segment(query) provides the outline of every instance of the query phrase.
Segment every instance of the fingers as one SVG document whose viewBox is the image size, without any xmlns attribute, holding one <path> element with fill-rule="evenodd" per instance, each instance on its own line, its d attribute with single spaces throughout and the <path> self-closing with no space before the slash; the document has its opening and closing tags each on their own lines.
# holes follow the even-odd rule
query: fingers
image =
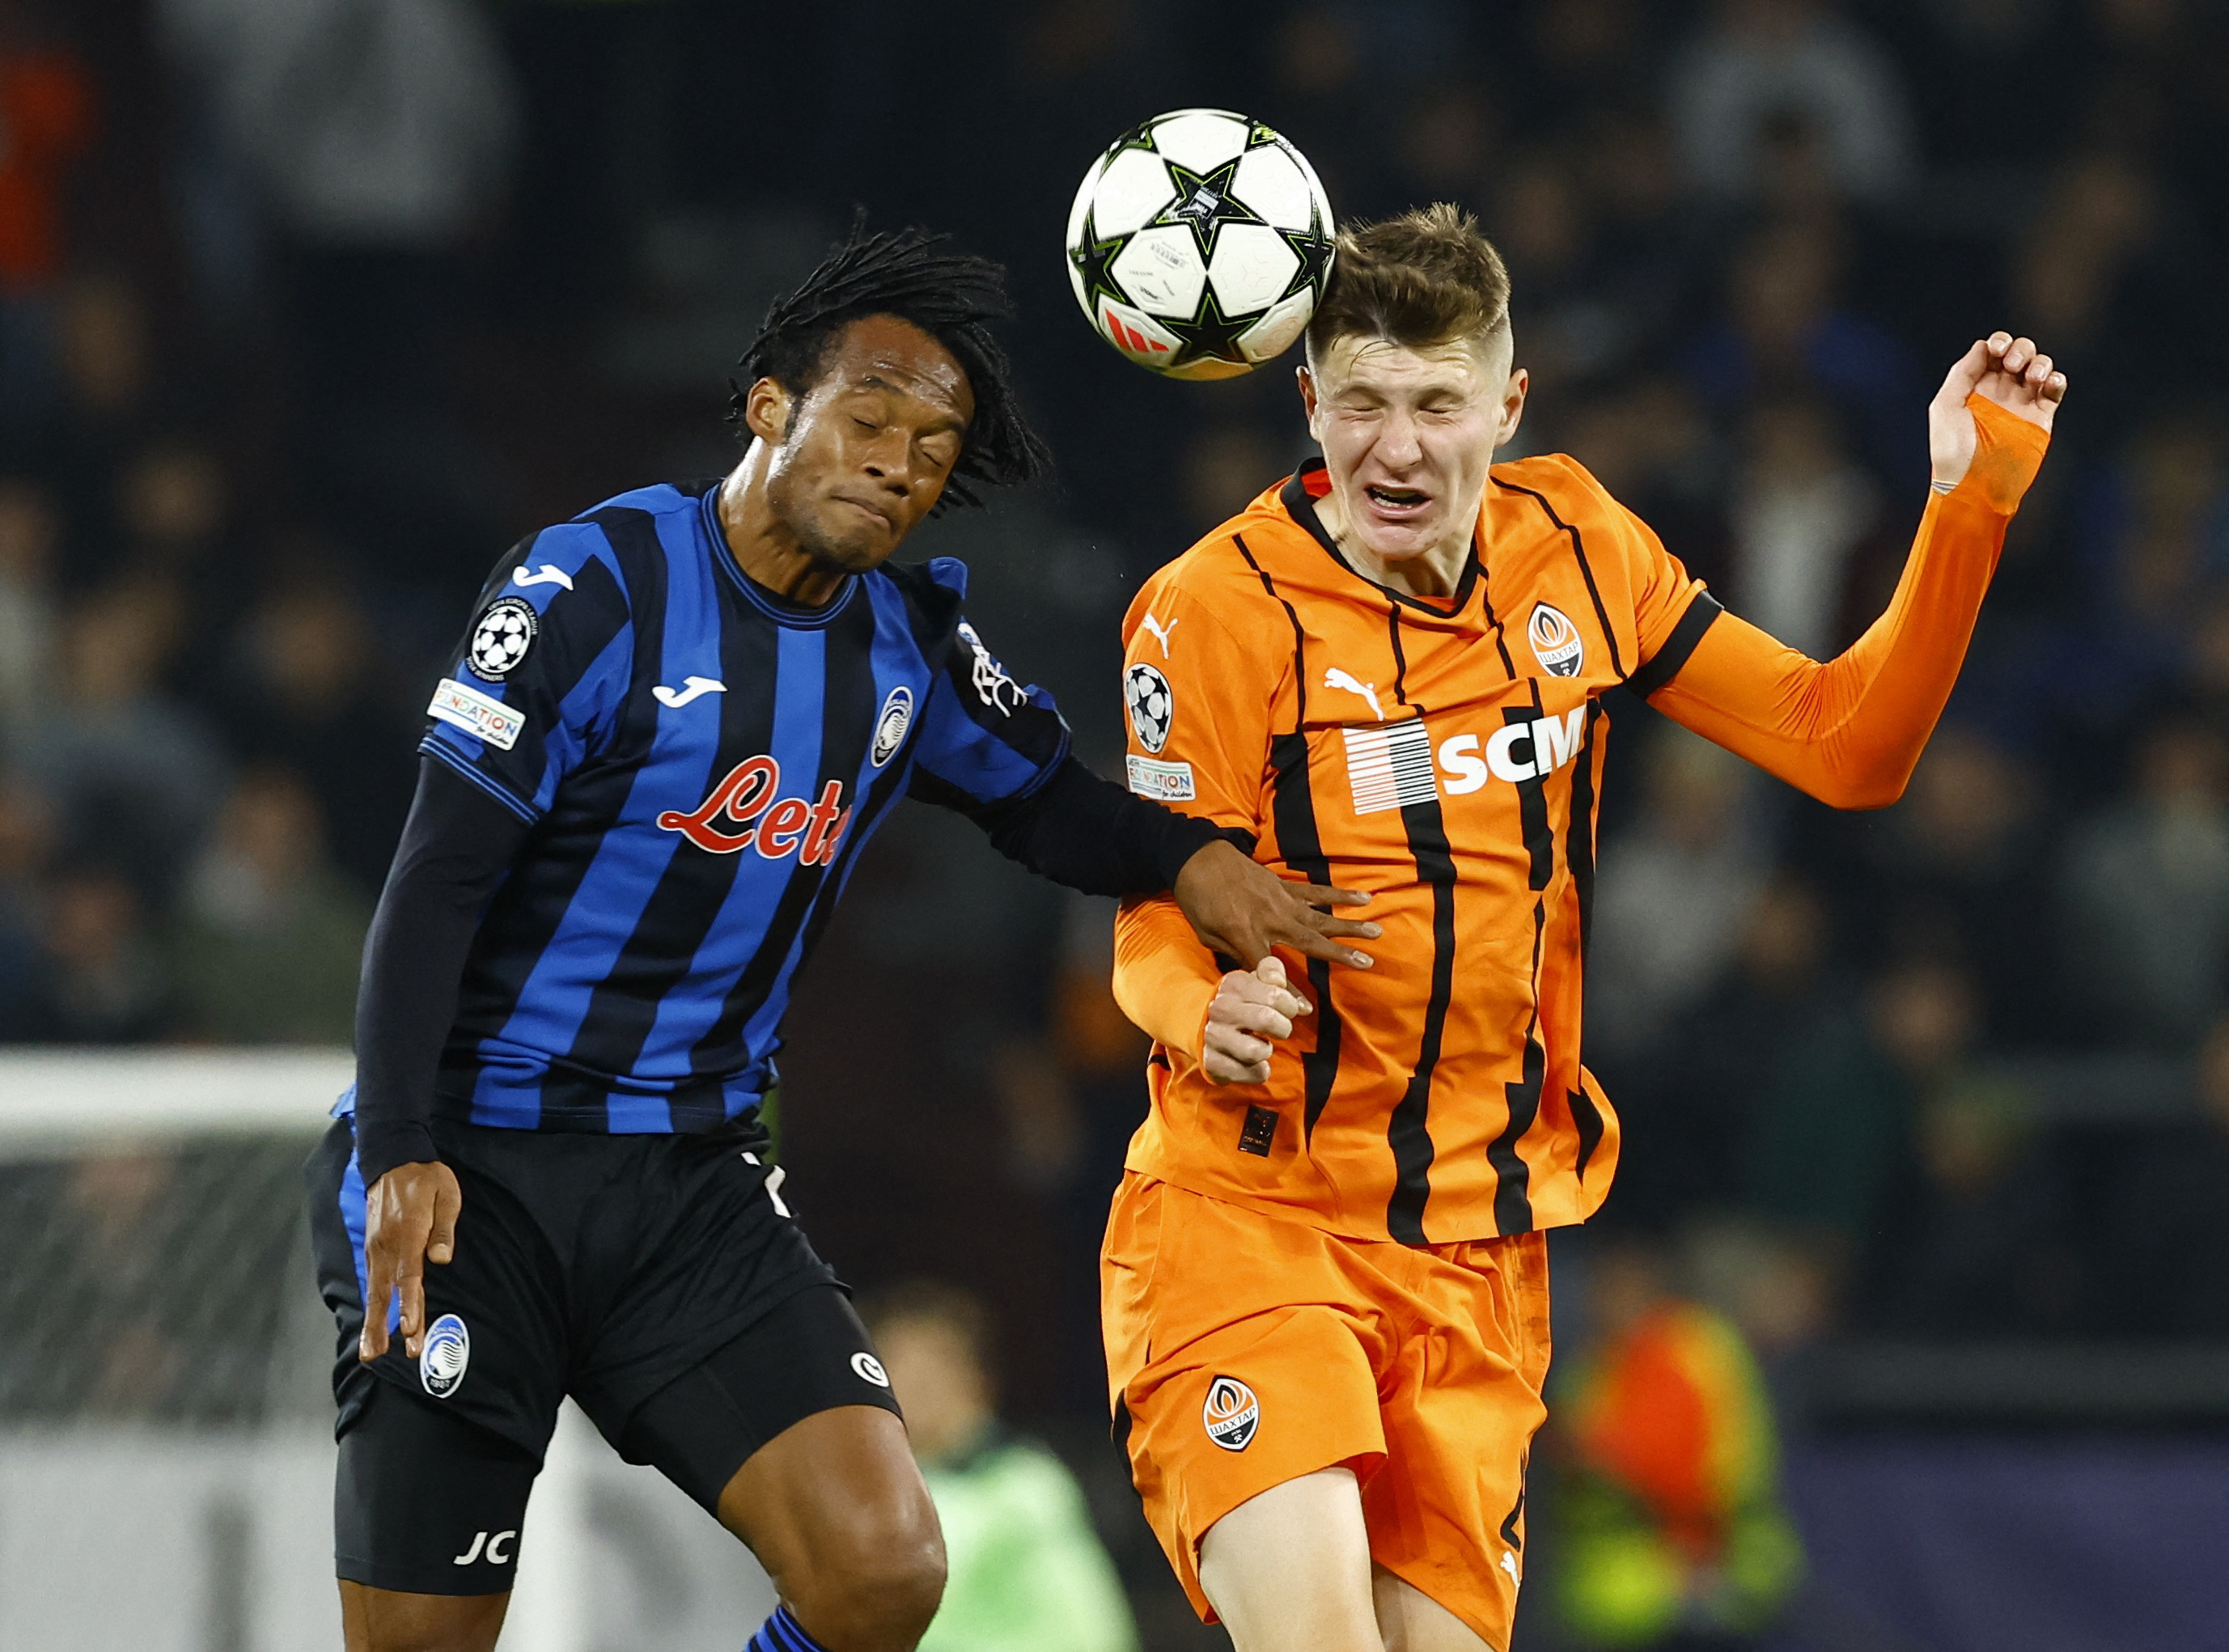
<svg viewBox="0 0 2229 1652">
<path fill-rule="evenodd" d="M 414 1359 L 422 1352 L 425 1325 L 425 1303 L 421 1253 L 409 1258 L 399 1281 L 401 1301 L 400 1330 L 403 1334 L 405 1354 Z"/>
<path fill-rule="evenodd" d="M 1275 943 L 1287 947 L 1309 957 L 1366 969 L 1373 967 L 1374 961 L 1370 955 L 1341 945 L 1330 936 L 1311 929 L 1297 930 L 1275 937 Z"/>
<path fill-rule="evenodd" d="M 2001 356 L 2000 339 L 2007 346 L 2012 342 L 2008 334 L 1997 333 L 1987 340 L 1978 340 L 1950 368 L 1937 398 L 1950 406 L 1962 407 L 1967 396 L 1972 393 Z"/>
<path fill-rule="evenodd" d="M 388 1325 L 392 1282 L 383 1258 L 376 1255 L 367 1255 L 368 1290 L 363 1320 L 359 1340 L 359 1360 L 368 1362 L 386 1353 L 389 1343 Z"/>
<path fill-rule="evenodd" d="M 437 1264 L 446 1264 L 453 1259 L 455 1247 L 455 1229 L 461 1208 L 461 1190 L 453 1177 L 443 1177 L 436 1186 L 432 1225 L 426 1250 L 427 1260 Z"/>
<path fill-rule="evenodd" d="M 1372 897 L 1365 892 L 1344 890 L 1333 886 L 1312 884 L 1292 883 L 1287 885 L 1295 896 L 1314 907 L 1353 906 L 1367 903 Z"/>
<path fill-rule="evenodd" d="M 1212 1083 L 1218 1084 L 1257 1084 L 1268 1082 L 1273 1045 L 1236 1029 L 1211 1024 L 1204 1041 L 1203 1069 Z"/>
</svg>

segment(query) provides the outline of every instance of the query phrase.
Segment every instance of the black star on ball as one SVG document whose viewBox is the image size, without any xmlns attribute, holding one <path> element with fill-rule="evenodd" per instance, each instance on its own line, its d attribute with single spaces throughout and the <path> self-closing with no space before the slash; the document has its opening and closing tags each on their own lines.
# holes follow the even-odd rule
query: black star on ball
<svg viewBox="0 0 2229 1652">
<path fill-rule="evenodd" d="M 1318 301 L 1321 299 L 1335 249 L 1335 239 L 1322 222 L 1320 211 L 1312 208 L 1310 227 L 1302 230 L 1278 229 L 1278 233 L 1299 260 L 1298 268 L 1277 302 L 1281 302 L 1304 289 L 1313 289 Z"/>
<path fill-rule="evenodd" d="M 1085 306 L 1095 316 L 1098 312 L 1098 299 L 1103 294 L 1127 305 L 1132 301 L 1111 272 L 1111 265 L 1127 243 L 1127 237 L 1102 238 L 1097 234 L 1094 216 L 1087 215 L 1081 241 L 1070 253 L 1070 260 L 1082 280 Z"/>
<path fill-rule="evenodd" d="M 1211 283 L 1204 288 L 1199 309 L 1190 320 L 1157 318 L 1166 330 L 1180 340 L 1180 350 L 1167 365 L 1171 371 L 1198 360 L 1211 358 L 1250 366 L 1237 341 L 1260 318 L 1248 313 L 1234 320 L 1223 315 Z"/>
<path fill-rule="evenodd" d="M 1157 225 L 1187 225 L 1195 235 L 1203 263 L 1211 262 L 1221 228 L 1229 224 L 1264 224 L 1264 221 L 1235 196 L 1235 174 L 1241 157 L 1236 157 L 1211 171 L 1202 175 L 1168 159 L 1165 164 L 1177 190 L 1177 198 L 1153 220 Z"/>
</svg>

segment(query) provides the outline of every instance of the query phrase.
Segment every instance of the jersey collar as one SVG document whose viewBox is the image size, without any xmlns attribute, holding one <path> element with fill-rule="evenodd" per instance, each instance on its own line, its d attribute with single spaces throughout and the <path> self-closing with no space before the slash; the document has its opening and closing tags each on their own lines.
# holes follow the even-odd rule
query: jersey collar
<svg viewBox="0 0 2229 1652">
<path fill-rule="evenodd" d="M 1439 601 L 1421 598 L 1386 586 L 1357 569 L 1326 532 L 1314 503 L 1329 493 L 1330 486 L 1325 460 L 1314 454 L 1303 458 L 1279 494 L 1282 505 L 1295 524 L 1304 529 L 1341 568 L 1397 604 L 1443 619 L 1465 609 L 1479 578 L 1481 558 L 1475 527 L 1469 552 L 1451 598 Z"/>
<path fill-rule="evenodd" d="M 719 522 L 717 504 L 723 482 L 716 481 L 707 486 L 699 499 L 699 517 L 710 558 L 748 602 L 778 624 L 798 629 L 822 628 L 832 623 L 847 607 L 860 582 L 860 576 L 848 574 L 837 595 L 823 606 L 807 607 L 787 602 L 747 575 L 739 566 Z"/>
</svg>

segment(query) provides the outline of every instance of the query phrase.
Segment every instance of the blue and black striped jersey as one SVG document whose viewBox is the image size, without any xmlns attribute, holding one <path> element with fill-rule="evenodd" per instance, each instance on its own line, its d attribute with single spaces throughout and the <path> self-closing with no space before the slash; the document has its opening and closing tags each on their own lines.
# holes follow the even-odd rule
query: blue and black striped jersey
<svg viewBox="0 0 2229 1652">
<path fill-rule="evenodd" d="M 773 1083 L 780 1025 L 796 973 L 824 928 L 866 840 L 904 794 L 977 812 L 1029 797 L 1066 759 L 1070 735 L 1049 695 L 1012 679 L 961 616 L 967 569 L 952 558 L 854 576 L 826 607 L 793 609 L 742 576 L 724 543 L 716 513 L 716 483 L 633 491 L 523 543 L 494 571 L 450 673 L 437 687 L 421 750 L 481 787 L 530 825 L 525 845 L 479 924 L 440 1066 L 434 1110 L 484 1125 L 634 1134 L 706 1128 L 755 1104 Z"/>
</svg>

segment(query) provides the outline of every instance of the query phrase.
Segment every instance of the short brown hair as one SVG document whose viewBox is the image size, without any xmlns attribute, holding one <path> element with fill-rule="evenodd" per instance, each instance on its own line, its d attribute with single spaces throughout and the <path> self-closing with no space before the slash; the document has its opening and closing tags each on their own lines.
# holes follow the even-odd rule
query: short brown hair
<svg viewBox="0 0 2229 1652">
<path fill-rule="evenodd" d="M 1474 216 L 1454 205 L 1442 202 L 1340 232 L 1328 287 L 1307 330 L 1310 357 L 1320 357 L 1333 340 L 1347 335 L 1382 337 L 1410 348 L 1429 348 L 1488 337 L 1508 325 L 1509 279 L 1501 255 L 1480 231 Z"/>
</svg>

